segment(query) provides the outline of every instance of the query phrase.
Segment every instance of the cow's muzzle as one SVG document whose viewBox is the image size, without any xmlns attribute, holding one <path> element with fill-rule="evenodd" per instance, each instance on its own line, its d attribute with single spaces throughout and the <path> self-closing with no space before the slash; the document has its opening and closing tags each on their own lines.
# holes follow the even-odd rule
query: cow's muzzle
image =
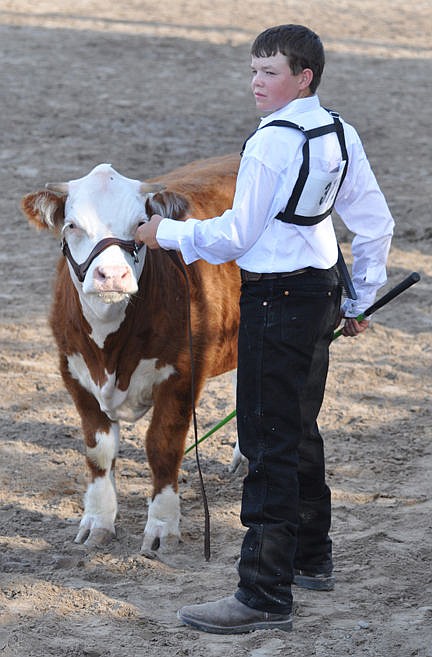
<svg viewBox="0 0 432 657">
<path fill-rule="evenodd" d="M 138 245 L 134 240 L 124 240 L 114 237 L 107 237 L 98 242 L 91 252 L 88 257 L 83 263 L 79 264 L 75 260 L 65 239 L 63 238 L 61 242 L 61 246 L 62 252 L 71 265 L 78 279 L 81 284 L 84 280 L 87 272 L 94 259 L 107 248 L 113 245 L 116 245 L 123 249 L 134 257 L 134 262 L 138 264 L 138 254 L 143 245 L 143 244 Z"/>
</svg>

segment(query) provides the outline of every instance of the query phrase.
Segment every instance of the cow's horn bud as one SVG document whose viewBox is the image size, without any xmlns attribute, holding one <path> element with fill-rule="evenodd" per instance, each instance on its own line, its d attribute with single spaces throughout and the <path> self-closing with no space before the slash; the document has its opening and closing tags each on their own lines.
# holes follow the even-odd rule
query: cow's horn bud
<svg viewBox="0 0 432 657">
<path fill-rule="evenodd" d="M 46 183 L 45 187 L 49 190 L 57 193 L 64 194 L 68 194 L 69 188 L 69 184 L 66 182 L 48 182 L 50 183 Z"/>
<path fill-rule="evenodd" d="M 140 189 L 140 193 L 143 194 L 154 193 L 162 191 L 166 189 L 165 185 L 159 183 L 155 183 L 141 182 Z"/>
</svg>

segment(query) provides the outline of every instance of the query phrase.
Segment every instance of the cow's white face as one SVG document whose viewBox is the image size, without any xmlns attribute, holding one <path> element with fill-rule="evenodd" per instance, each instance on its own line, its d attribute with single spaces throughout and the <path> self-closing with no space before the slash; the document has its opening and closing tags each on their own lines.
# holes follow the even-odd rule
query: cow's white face
<svg viewBox="0 0 432 657">
<path fill-rule="evenodd" d="M 75 261 L 80 264 L 86 261 L 94 247 L 104 238 L 115 237 L 124 240 L 133 240 L 136 229 L 139 223 L 147 219 L 145 208 L 145 197 L 141 192 L 142 182 L 124 177 L 117 172 L 109 165 L 103 164 L 96 167 L 85 177 L 71 181 L 67 185 L 68 194 L 65 207 L 65 218 L 63 236 Z M 87 270 L 84 280 L 81 285 L 71 267 L 71 275 L 79 290 L 86 298 L 86 303 L 113 303 L 120 302 L 138 290 L 138 281 L 143 266 L 145 250 L 140 251 L 138 262 L 134 262 L 134 256 L 123 250 L 120 246 L 112 245 L 95 257 Z"/>
<path fill-rule="evenodd" d="M 65 183 L 48 187 L 67 194 L 62 235 L 69 248 L 71 258 L 79 265 L 85 263 L 96 246 L 105 238 L 115 238 L 132 243 L 138 225 L 148 219 L 145 209 L 145 202 L 152 192 L 160 191 L 163 186 L 126 178 L 118 173 L 108 164 L 100 164 L 85 177 Z M 103 345 L 107 335 L 117 330 L 123 320 L 130 296 L 137 292 L 139 279 L 143 269 L 146 248 L 142 248 L 134 255 L 118 245 L 110 245 L 95 256 L 90 263 L 82 282 L 68 259 L 68 263 L 72 279 L 78 291 L 84 314 L 92 329 L 91 336 L 99 346 Z"/>
<path fill-rule="evenodd" d="M 147 200 L 156 192 L 160 192 L 165 187 L 161 184 L 144 182 L 123 177 L 108 164 L 100 164 L 84 177 L 64 183 L 50 183 L 46 185 L 49 191 L 39 191 L 25 196 L 22 201 L 22 208 L 30 222 L 38 227 L 62 232 L 63 251 L 67 259 L 71 277 L 79 295 L 84 315 L 93 330 L 91 336 L 98 345 L 102 346 L 107 335 L 116 331 L 124 319 L 129 297 L 137 292 L 139 279 L 144 265 L 145 247 L 137 252 L 134 238 L 138 224 L 148 219 L 146 209 Z"/>
</svg>

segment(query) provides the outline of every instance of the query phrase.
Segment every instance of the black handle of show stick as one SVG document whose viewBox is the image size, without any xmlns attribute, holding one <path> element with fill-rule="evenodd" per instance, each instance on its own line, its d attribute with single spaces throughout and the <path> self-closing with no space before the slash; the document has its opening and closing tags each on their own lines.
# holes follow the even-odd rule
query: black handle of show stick
<svg viewBox="0 0 432 657">
<path fill-rule="evenodd" d="M 420 280 L 420 275 L 416 272 L 412 272 L 410 275 L 397 285 L 379 299 L 362 313 L 364 317 L 366 317 L 372 314 L 376 311 L 381 308 L 411 286 L 416 283 Z"/>
<path fill-rule="evenodd" d="M 385 305 L 411 286 L 420 280 L 420 276 L 417 272 L 413 272 L 400 283 L 393 288 L 365 310 L 365 311 L 356 317 L 357 321 L 360 321 L 366 318 Z M 342 328 L 335 331 L 333 335 L 333 340 L 342 335 Z"/>
</svg>

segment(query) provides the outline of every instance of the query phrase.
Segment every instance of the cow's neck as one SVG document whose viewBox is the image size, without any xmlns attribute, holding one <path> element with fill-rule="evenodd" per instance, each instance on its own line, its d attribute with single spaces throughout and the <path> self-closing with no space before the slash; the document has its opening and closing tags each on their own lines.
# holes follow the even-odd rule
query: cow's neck
<svg viewBox="0 0 432 657">
<path fill-rule="evenodd" d="M 125 298 L 124 300 L 111 304 L 104 303 L 95 296 L 93 296 L 89 299 L 88 295 L 79 294 L 83 315 L 91 327 L 90 338 L 102 349 L 108 335 L 114 333 L 119 329 L 125 318 L 127 306 L 129 302 L 129 298 Z"/>
</svg>

